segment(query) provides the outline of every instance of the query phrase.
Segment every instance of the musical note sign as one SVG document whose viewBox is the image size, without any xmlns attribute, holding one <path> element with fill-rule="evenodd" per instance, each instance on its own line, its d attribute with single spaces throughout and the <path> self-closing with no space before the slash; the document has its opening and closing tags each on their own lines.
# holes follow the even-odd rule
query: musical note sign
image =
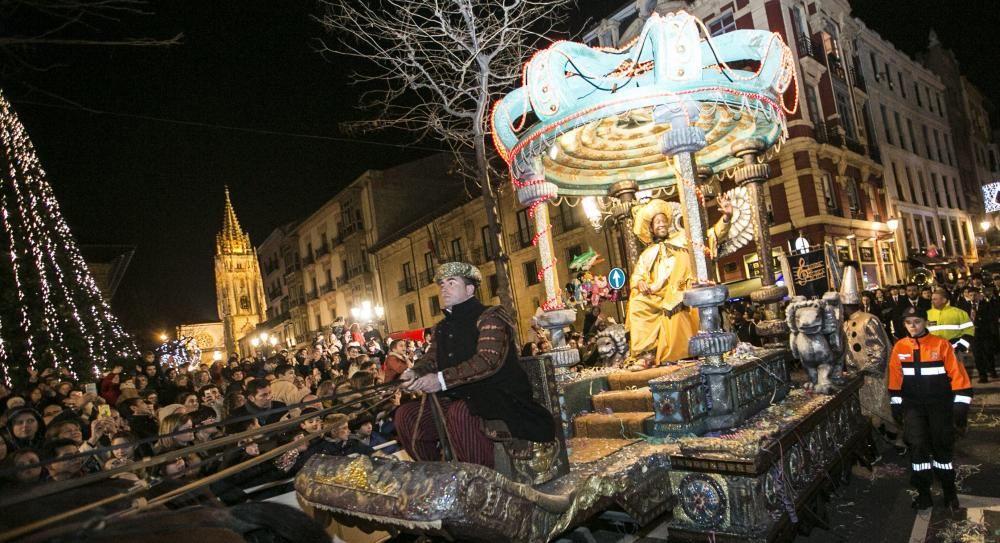
<svg viewBox="0 0 1000 543">
<path fill-rule="evenodd" d="M 830 289 L 823 250 L 815 250 L 804 254 L 794 255 L 790 257 L 795 294 L 805 296 L 821 296 Z"/>
</svg>

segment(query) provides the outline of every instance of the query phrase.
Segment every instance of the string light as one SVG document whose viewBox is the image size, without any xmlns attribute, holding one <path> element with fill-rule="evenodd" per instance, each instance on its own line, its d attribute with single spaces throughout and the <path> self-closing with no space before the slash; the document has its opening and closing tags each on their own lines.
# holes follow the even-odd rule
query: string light
<svg viewBox="0 0 1000 543">
<path fill-rule="evenodd" d="M 16 293 L 18 309 L 4 313 L 6 317 L 18 315 L 13 323 L 9 318 L 0 321 L 0 369 L 5 383 L 11 383 L 12 370 L 27 369 L 13 366 L 16 362 L 35 370 L 39 367 L 65 368 L 76 378 L 100 376 L 100 369 L 113 360 L 138 355 L 138 350 L 110 311 L 90 273 L 68 226 L 27 133 L 2 91 L 0 91 L 0 135 L 7 164 L 0 180 L 0 221 L 6 234 L 13 289 Z"/>
</svg>

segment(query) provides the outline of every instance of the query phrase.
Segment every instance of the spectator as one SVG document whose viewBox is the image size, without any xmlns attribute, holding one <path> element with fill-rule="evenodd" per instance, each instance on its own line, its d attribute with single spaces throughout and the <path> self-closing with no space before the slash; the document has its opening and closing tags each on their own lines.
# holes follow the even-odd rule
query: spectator
<svg viewBox="0 0 1000 543">
<path fill-rule="evenodd" d="M 45 425 L 42 416 L 36 410 L 26 407 L 20 407 L 14 409 L 8 414 L 4 438 L 7 442 L 10 450 L 17 450 L 25 448 L 39 449 L 44 441 Z"/>
<path fill-rule="evenodd" d="M 87 473 L 83 469 L 85 458 L 76 456 L 79 452 L 78 446 L 71 439 L 56 439 L 46 444 L 44 451 L 47 460 L 55 460 L 67 457 L 74 457 L 63 461 L 50 462 L 46 467 L 50 480 L 59 481 L 82 477 Z"/>
<path fill-rule="evenodd" d="M 217 420 L 221 420 L 226 417 L 225 402 L 218 385 L 212 384 L 206 385 L 199 389 L 198 393 L 201 405 L 210 407 L 215 411 Z"/>
<path fill-rule="evenodd" d="M 130 432 L 118 432 L 112 438 L 111 445 L 115 447 L 112 451 L 111 457 L 104 463 L 104 470 L 111 470 L 123 466 L 131 464 L 138 460 L 136 442 L 137 444 L 138 438 Z M 115 478 L 134 480 L 144 479 L 146 475 L 145 469 L 140 470 L 125 472 L 112 476 Z"/>
<path fill-rule="evenodd" d="M 265 379 L 255 379 L 247 386 L 245 394 L 246 401 L 242 407 L 230 412 L 228 419 L 236 419 L 250 415 L 262 426 L 279 421 L 285 415 L 284 411 L 269 412 L 273 410 L 279 410 L 285 407 L 285 403 L 272 400 L 270 384 Z M 227 432 L 233 433 L 228 425 Z"/>
<path fill-rule="evenodd" d="M 405 340 L 399 339 L 390 342 L 390 350 L 383 363 L 382 372 L 382 380 L 386 383 L 398 380 L 401 374 L 412 366 L 407 350 L 407 344 Z"/>
<path fill-rule="evenodd" d="M 193 392 L 187 392 L 182 392 L 177 396 L 176 403 L 182 405 L 186 413 L 192 413 L 200 407 L 199 396 Z"/>
<path fill-rule="evenodd" d="M 14 474 L 15 485 L 26 485 L 36 483 L 41 480 L 43 472 L 42 466 L 37 466 L 41 461 L 41 455 L 37 449 L 31 448 L 25 448 L 15 451 L 11 456 L 13 466 L 19 468 Z"/>
<path fill-rule="evenodd" d="M 307 387 L 301 386 L 297 383 L 297 375 L 294 367 L 288 364 L 281 364 L 274 370 L 275 380 L 271 382 L 271 394 L 274 400 L 278 401 L 286 405 L 291 405 L 300 403 L 303 397 L 311 392 Z"/>
</svg>

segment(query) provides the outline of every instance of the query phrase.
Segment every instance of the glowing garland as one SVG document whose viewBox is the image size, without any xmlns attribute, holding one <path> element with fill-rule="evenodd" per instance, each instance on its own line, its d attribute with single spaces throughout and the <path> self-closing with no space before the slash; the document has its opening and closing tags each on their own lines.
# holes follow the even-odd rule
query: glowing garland
<svg viewBox="0 0 1000 543">
<path fill-rule="evenodd" d="M 19 307 L 9 313 L 19 315 L 20 328 L 9 320 L 0 320 L 0 369 L 5 385 L 12 382 L 12 368 L 15 360 L 32 368 L 47 366 L 68 369 L 77 379 L 86 374 L 99 378 L 101 366 L 106 366 L 111 360 L 139 355 L 135 345 L 121 327 L 104 300 L 80 253 L 40 164 L 30 139 L 4 95 L 0 90 L 0 134 L 8 167 L 0 181 L 0 220 L 6 233 L 5 241 L 9 246 L 10 272 Z"/>
</svg>

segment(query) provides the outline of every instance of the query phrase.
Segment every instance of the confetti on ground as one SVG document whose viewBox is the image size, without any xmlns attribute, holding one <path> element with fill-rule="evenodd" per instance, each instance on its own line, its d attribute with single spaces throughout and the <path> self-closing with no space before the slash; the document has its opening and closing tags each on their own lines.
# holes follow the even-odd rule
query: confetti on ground
<svg viewBox="0 0 1000 543">
<path fill-rule="evenodd" d="M 981 470 L 981 464 L 962 464 L 957 467 L 956 472 L 956 486 L 959 491 L 963 491 L 967 490 L 963 486 L 964 480 L 970 476 L 979 473 Z"/>
<path fill-rule="evenodd" d="M 967 520 L 960 521 L 950 521 L 941 528 L 934 536 L 942 543 L 979 543 L 984 541 L 987 533 L 986 527 L 982 524 Z"/>
<path fill-rule="evenodd" d="M 873 466 L 872 471 L 871 480 L 890 478 L 897 478 L 904 477 L 907 473 L 907 468 L 894 464 L 887 464 L 879 466 Z"/>
</svg>

